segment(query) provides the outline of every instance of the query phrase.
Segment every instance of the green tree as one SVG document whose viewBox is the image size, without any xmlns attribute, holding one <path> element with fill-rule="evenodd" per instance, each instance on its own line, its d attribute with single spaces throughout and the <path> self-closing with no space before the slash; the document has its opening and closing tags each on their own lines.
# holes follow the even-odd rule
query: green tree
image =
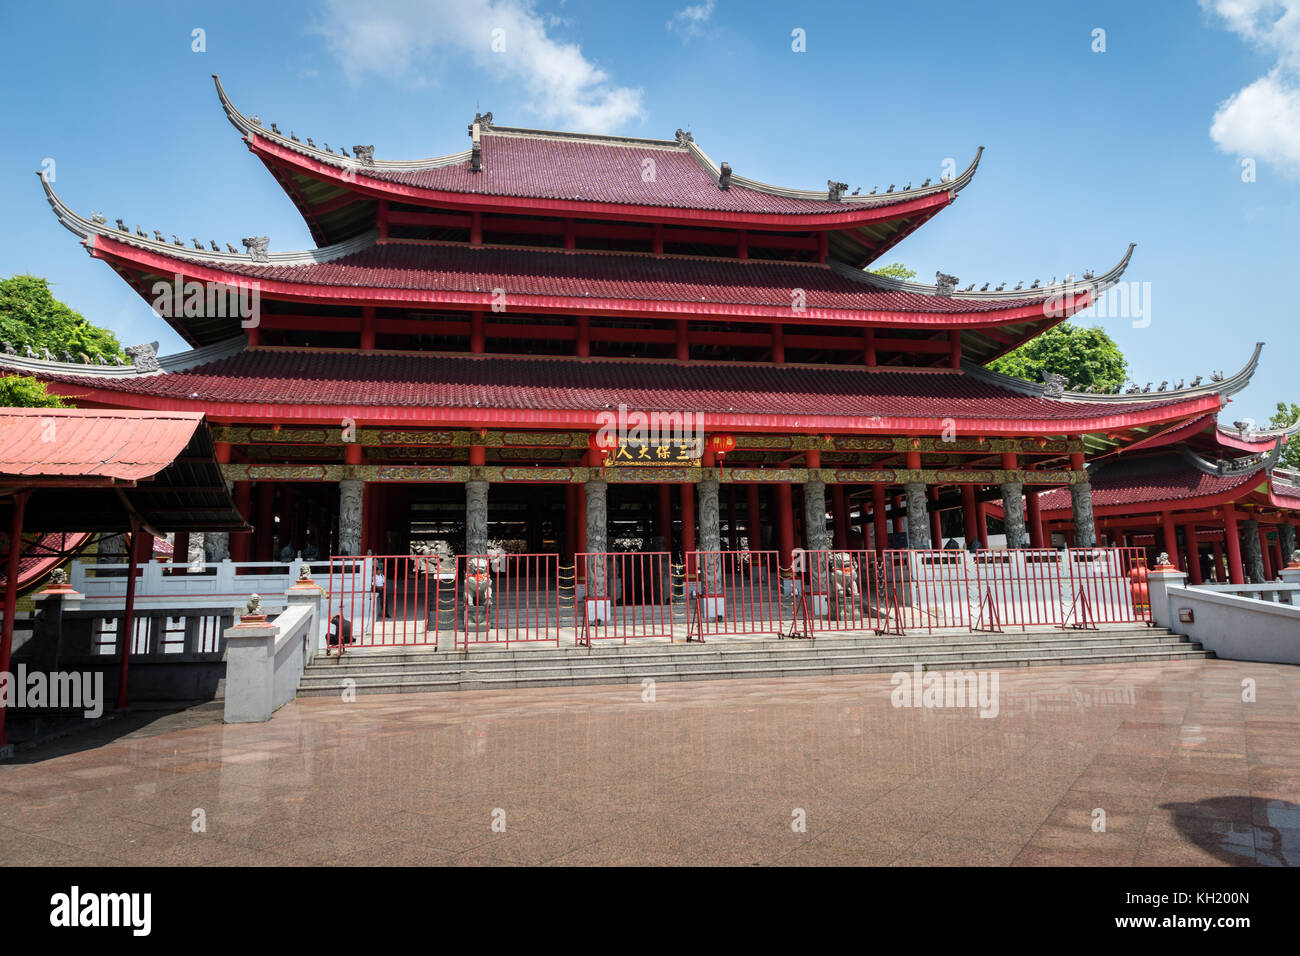
<svg viewBox="0 0 1300 956">
<path fill-rule="evenodd" d="M 122 354 L 120 343 L 113 333 L 92 324 L 82 315 L 54 297 L 45 278 L 31 275 L 16 275 L 0 281 L 0 340 L 10 342 L 21 355 L 25 345 L 38 352 L 47 347 L 57 359 L 66 348 L 75 359 L 80 353 L 93 357 L 97 352 L 108 358 Z"/>
<path fill-rule="evenodd" d="M 1279 402 L 1275 413 L 1270 420 L 1269 428 L 1285 428 L 1293 425 L 1300 416 L 1300 404 L 1293 403 Z M 1280 459 L 1281 466 L 1289 469 L 1300 470 L 1300 435 L 1291 438 L 1284 447 Z"/>
<path fill-rule="evenodd" d="M 65 407 L 65 403 L 60 396 L 48 394 L 46 384 L 30 377 L 12 375 L 0 377 L 0 407 Z"/>
<path fill-rule="evenodd" d="M 1048 372 L 1064 376 L 1072 389 L 1117 392 L 1127 380 L 1127 362 L 1116 343 L 1099 327 L 1088 328 L 1063 322 L 1009 353 L 994 360 L 987 366 L 993 371 L 1037 383 L 1043 381 L 1043 373 Z"/>
<path fill-rule="evenodd" d="M 910 280 L 916 277 L 917 273 L 916 270 L 908 268 L 904 263 L 895 262 L 869 270 L 871 273 L 899 280 Z"/>
</svg>

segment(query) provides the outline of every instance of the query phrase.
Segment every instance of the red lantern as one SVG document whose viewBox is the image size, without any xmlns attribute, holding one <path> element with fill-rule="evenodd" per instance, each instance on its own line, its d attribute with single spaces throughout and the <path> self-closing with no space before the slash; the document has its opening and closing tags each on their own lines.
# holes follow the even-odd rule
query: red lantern
<svg viewBox="0 0 1300 956">
<path fill-rule="evenodd" d="M 717 458 L 723 458 L 728 453 L 734 450 L 736 446 L 736 441 L 733 435 L 729 434 L 717 434 L 710 436 L 708 446 Z"/>
</svg>

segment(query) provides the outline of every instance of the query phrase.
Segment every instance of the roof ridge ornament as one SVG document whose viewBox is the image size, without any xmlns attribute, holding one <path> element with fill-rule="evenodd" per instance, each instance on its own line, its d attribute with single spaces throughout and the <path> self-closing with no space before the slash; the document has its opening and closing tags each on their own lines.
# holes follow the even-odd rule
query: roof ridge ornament
<svg viewBox="0 0 1300 956">
<path fill-rule="evenodd" d="M 679 146 L 685 147 L 694 142 L 693 134 L 689 131 L 685 131 L 678 127 L 675 132 L 675 137 L 676 141 Z"/>
<path fill-rule="evenodd" d="M 374 145 L 353 145 L 353 152 L 356 158 L 361 161 L 362 166 L 374 167 Z"/>
<path fill-rule="evenodd" d="M 269 243 L 269 236 L 263 236 L 259 237 L 246 237 L 241 240 L 253 262 L 269 262 L 269 256 L 267 250 Z"/>
<path fill-rule="evenodd" d="M 940 271 L 936 271 L 936 279 L 935 296 L 950 297 L 954 291 L 959 280 L 956 276 L 945 274 Z"/>
<path fill-rule="evenodd" d="M 844 194 L 848 189 L 848 184 L 831 180 L 827 180 L 828 194 L 828 200 L 831 202 L 840 202 Z"/>
<path fill-rule="evenodd" d="M 132 365 L 138 372 L 150 372 L 159 371 L 160 367 L 157 357 L 158 342 L 139 344 L 125 347 L 123 351 L 131 357 Z"/>
<path fill-rule="evenodd" d="M 718 187 L 723 190 L 729 190 L 731 183 L 732 170 L 728 162 L 723 161 L 720 165 L 720 173 L 718 183 Z"/>
<path fill-rule="evenodd" d="M 1040 373 L 1044 383 L 1043 392 L 1043 398 L 1060 399 L 1064 398 L 1064 394 L 1067 383 L 1066 376 L 1050 372 L 1043 368 Z"/>
</svg>

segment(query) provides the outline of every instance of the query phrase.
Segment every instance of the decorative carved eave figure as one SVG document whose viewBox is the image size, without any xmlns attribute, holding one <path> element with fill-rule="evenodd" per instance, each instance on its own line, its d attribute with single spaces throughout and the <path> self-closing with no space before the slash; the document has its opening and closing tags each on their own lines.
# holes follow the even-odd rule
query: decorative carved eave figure
<svg viewBox="0 0 1300 956">
<path fill-rule="evenodd" d="M 361 161 L 362 165 L 370 167 L 374 165 L 374 145 L 354 145 L 353 152 L 357 159 Z"/>
<path fill-rule="evenodd" d="M 675 132 L 675 137 L 676 141 L 679 146 L 686 146 L 689 144 L 694 142 L 693 135 L 689 132 L 678 128 Z"/>
<path fill-rule="evenodd" d="M 1043 395 L 1047 398 L 1059 399 L 1063 398 L 1065 389 L 1067 384 L 1067 379 L 1065 376 L 1045 371 L 1041 372 L 1044 383 L 1044 390 Z"/>
<path fill-rule="evenodd" d="M 132 366 L 141 372 L 149 372 L 158 371 L 160 367 L 157 358 L 157 342 L 127 346 L 123 351 L 132 359 Z"/>
<path fill-rule="evenodd" d="M 935 295 L 944 297 L 951 296 L 956 287 L 959 279 L 955 276 L 936 271 L 936 288 Z"/>
<path fill-rule="evenodd" d="M 269 243 L 269 236 L 263 236 L 259 237 L 246 237 L 242 239 L 242 243 L 245 247 L 253 261 L 258 262 L 265 262 L 269 261 L 267 250 Z"/>
<path fill-rule="evenodd" d="M 827 180 L 828 192 L 828 199 L 832 202 L 840 202 L 844 194 L 848 189 L 848 184 L 846 183 Z"/>
</svg>

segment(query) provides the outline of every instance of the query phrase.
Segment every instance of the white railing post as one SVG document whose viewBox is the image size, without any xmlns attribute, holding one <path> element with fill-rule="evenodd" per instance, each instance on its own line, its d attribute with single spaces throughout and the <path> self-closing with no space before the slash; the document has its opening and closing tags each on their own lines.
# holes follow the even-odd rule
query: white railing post
<svg viewBox="0 0 1300 956">
<path fill-rule="evenodd" d="M 1171 613 L 1168 592 L 1168 587 L 1183 587 L 1187 575 L 1170 564 L 1162 563 L 1148 571 L 1148 589 L 1152 624 L 1178 631 L 1177 624 Z"/>
<path fill-rule="evenodd" d="M 287 607 L 291 609 L 296 605 L 307 605 L 310 609 L 310 616 L 305 633 L 307 637 L 303 652 L 303 667 L 310 663 L 319 647 L 323 646 L 325 638 L 324 617 L 322 613 L 322 604 L 324 597 L 324 590 L 310 578 L 310 567 L 299 561 L 296 568 L 296 582 L 285 591 Z"/>
<path fill-rule="evenodd" d="M 273 712 L 275 649 L 279 628 L 262 614 L 255 595 L 248 605 L 248 612 L 242 615 L 236 625 L 226 630 L 227 666 L 224 707 L 224 721 L 228 723 L 243 722 L 263 722 L 269 720 Z"/>
</svg>

